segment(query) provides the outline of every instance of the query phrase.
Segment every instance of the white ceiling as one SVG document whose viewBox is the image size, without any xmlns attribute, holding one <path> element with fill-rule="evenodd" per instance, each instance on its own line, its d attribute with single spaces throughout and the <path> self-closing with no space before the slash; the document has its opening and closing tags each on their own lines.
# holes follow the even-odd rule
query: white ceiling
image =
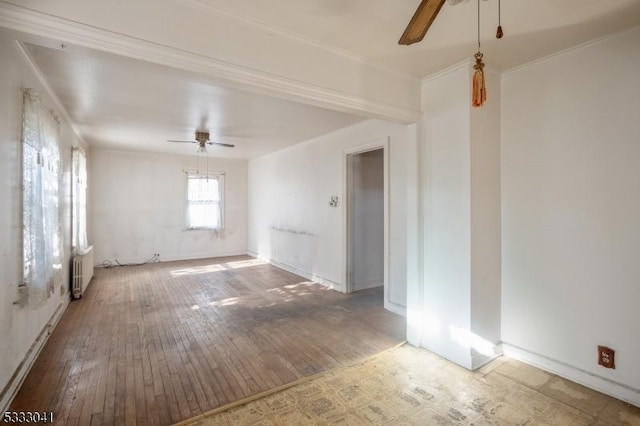
<svg viewBox="0 0 640 426">
<path fill-rule="evenodd" d="M 269 27 L 356 55 L 365 61 L 416 77 L 421 78 L 468 58 L 475 54 L 477 35 L 477 0 L 467 0 L 455 5 L 445 4 L 423 41 L 410 46 L 400 46 L 396 43 L 421 0 L 271 0 L 267 1 L 245 0 L 178 0 L 187 4 L 217 13 L 226 13 L 233 18 Z M 481 40 L 487 65 L 496 70 L 504 70 L 605 35 L 640 24 L 640 0 L 503 0 L 501 6 L 501 22 L 506 36 L 500 40 L 495 39 L 498 16 L 498 0 L 481 1 Z"/>
<path fill-rule="evenodd" d="M 166 140 L 192 140 L 196 129 L 209 130 L 211 140 L 235 144 L 236 148 L 208 147 L 210 155 L 228 158 L 253 158 L 361 121 L 362 117 L 266 96 L 223 87 L 207 78 L 189 72 L 105 53 L 70 47 L 53 49 L 26 43 L 28 51 L 68 113 L 76 128 L 92 148 L 123 149 L 187 154 L 196 153 L 196 145 L 170 143 Z"/>
<path fill-rule="evenodd" d="M 195 129 L 210 130 L 212 139 L 237 144 L 235 149 L 210 147 L 211 155 L 233 158 L 253 158 L 358 122 L 362 117 L 240 90 L 224 82 L 191 72 L 70 45 L 62 49 L 57 41 L 24 37 L 30 54 L 63 105 L 83 138 L 93 147 L 192 154 L 196 147 L 186 144 L 169 144 L 166 139 L 190 139 Z M 424 40 L 412 46 L 399 46 L 397 42 L 420 0 L 166 0 L 203 15 L 223 17 L 225 23 L 245 28 L 249 25 L 260 29 L 262 34 L 274 34 L 305 43 L 407 76 L 419 92 L 419 79 L 472 56 L 476 48 L 476 0 L 466 0 L 454 6 L 446 3 Z M 502 20 L 505 36 L 502 40 L 495 39 L 498 0 L 481 1 L 482 26 L 481 34 L 486 65 L 495 70 L 505 70 L 608 34 L 640 24 L 640 0 L 506 0 L 502 2 Z M 288 52 L 282 51 L 282 60 L 276 55 L 269 58 L 283 61 Z M 282 63 L 294 64 L 295 58 Z"/>
</svg>

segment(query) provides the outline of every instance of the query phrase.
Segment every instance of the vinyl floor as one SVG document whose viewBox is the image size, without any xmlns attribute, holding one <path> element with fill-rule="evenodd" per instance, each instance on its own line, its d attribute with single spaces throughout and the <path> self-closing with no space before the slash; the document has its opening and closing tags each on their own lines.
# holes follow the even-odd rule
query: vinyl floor
<svg viewBox="0 0 640 426">
<path fill-rule="evenodd" d="M 588 426 L 631 426 L 640 424 L 640 409 L 552 374 L 504 356 L 499 358 L 477 371 L 471 372 L 428 351 L 405 344 L 345 367 L 339 367 L 287 388 L 248 402 L 216 411 L 184 423 L 179 426 L 309 425 L 346 425 L 350 426 L 385 425 L 393 426 L 454 425 L 478 426 L 493 425 Z"/>
</svg>

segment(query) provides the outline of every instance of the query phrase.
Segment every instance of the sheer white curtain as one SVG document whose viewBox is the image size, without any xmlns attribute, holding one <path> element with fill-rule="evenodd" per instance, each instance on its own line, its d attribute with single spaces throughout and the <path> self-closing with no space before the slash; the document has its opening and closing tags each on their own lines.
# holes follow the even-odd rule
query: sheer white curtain
<svg viewBox="0 0 640 426">
<path fill-rule="evenodd" d="M 29 302 L 33 304 L 43 303 L 53 291 L 56 284 L 62 283 L 62 237 L 58 193 L 60 181 L 59 120 L 51 110 L 42 105 L 40 94 L 32 89 L 24 89 L 23 135 L 23 285 L 27 287 Z"/>
<path fill-rule="evenodd" d="M 73 198 L 72 211 L 72 221 L 73 225 L 72 229 L 73 235 L 72 241 L 76 253 L 81 253 L 88 247 L 87 232 L 87 177 L 86 154 L 81 148 L 73 148 L 72 153 L 72 194 Z"/>
<path fill-rule="evenodd" d="M 187 229 L 207 229 L 220 231 L 223 227 L 222 216 L 222 189 L 223 175 L 201 175 L 187 172 Z"/>
</svg>

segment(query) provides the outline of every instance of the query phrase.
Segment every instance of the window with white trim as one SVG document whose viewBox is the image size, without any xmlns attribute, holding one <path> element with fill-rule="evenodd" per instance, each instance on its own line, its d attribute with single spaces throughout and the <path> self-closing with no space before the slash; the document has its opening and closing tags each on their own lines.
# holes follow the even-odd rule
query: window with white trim
<svg viewBox="0 0 640 426">
<path fill-rule="evenodd" d="M 186 172 L 186 228 L 191 230 L 196 229 L 219 230 L 223 229 L 224 175 L 223 173 L 209 174 L 200 174 L 196 172 Z"/>
</svg>

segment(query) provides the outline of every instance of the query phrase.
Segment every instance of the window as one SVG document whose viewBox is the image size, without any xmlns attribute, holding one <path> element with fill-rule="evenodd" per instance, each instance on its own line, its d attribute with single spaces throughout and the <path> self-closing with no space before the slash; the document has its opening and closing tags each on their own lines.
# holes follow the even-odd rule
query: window
<svg viewBox="0 0 640 426">
<path fill-rule="evenodd" d="M 187 229 L 198 229 L 223 230 L 223 204 L 224 182 L 224 174 L 213 174 L 205 175 L 194 172 L 186 172 L 186 225 Z"/>
<path fill-rule="evenodd" d="M 81 253 L 88 247 L 87 232 L 87 180 L 86 157 L 84 150 L 80 148 L 73 148 L 72 153 L 72 195 L 73 199 L 72 206 L 72 241 L 73 247 L 76 253 Z"/>
<path fill-rule="evenodd" d="M 38 305 L 44 302 L 54 290 L 55 286 L 62 283 L 62 265 L 63 253 L 60 211 L 59 206 L 60 165 L 59 136 L 59 121 L 53 111 L 41 104 L 40 94 L 31 89 L 24 89 L 22 158 L 23 174 L 23 285 L 27 290 L 29 303 Z"/>
</svg>

